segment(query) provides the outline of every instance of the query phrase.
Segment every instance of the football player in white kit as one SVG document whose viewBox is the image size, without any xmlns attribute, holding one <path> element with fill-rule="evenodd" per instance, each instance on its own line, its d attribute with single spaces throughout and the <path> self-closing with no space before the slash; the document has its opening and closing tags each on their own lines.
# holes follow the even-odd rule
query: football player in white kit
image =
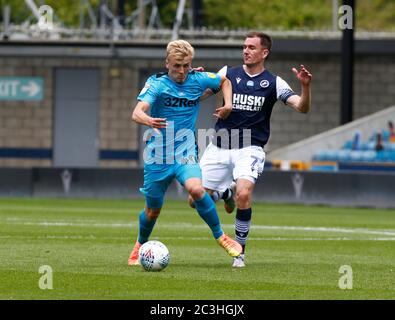
<svg viewBox="0 0 395 320">
<path fill-rule="evenodd" d="M 203 185 L 209 192 L 215 201 L 221 198 L 225 200 L 225 208 L 228 213 L 233 212 L 236 203 L 237 210 L 235 220 L 235 226 L 236 240 L 243 246 L 243 253 L 233 260 L 233 267 L 245 267 L 244 252 L 250 227 L 252 212 L 251 208 L 253 191 L 256 180 L 264 168 L 265 154 L 263 148 L 269 139 L 270 131 L 270 118 L 274 104 L 278 99 L 298 112 L 305 113 L 309 112 L 311 104 L 311 90 L 310 85 L 312 78 L 311 74 L 302 64 L 299 69 L 293 68 L 293 72 L 301 84 L 301 95 L 297 95 L 283 79 L 271 73 L 265 68 L 264 63 L 270 52 L 272 43 L 270 36 L 260 32 L 251 31 L 246 36 L 243 47 L 243 65 L 235 67 L 224 66 L 218 73 L 224 75 L 231 81 L 233 93 L 233 108 L 231 114 L 225 119 L 218 119 L 215 126 L 216 133 L 204 153 L 200 161 L 203 178 Z M 217 92 L 208 92 L 204 95 L 210 95 Z"/>
</svg>

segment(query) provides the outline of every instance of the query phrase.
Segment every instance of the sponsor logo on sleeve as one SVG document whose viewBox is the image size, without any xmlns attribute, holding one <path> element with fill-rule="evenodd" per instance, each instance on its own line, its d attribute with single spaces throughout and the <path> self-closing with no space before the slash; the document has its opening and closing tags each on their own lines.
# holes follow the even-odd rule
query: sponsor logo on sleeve
<svg viewBox="0 0 395 320">
<path fill-rule="evenodd" d="M 212 78 L 216 78 L 217 77 L 216 74 L 209 72 L 207 72 L 208 77 Z"/>
</svg>

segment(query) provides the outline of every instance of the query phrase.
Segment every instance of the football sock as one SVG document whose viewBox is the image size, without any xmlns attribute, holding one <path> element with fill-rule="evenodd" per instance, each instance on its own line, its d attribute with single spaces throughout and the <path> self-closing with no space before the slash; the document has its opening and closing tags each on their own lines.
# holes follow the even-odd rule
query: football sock
<svg viewBox="0 0 395 320">
<path fill-rule="evenodd" d="M 230 198 L 233 194 L 232 190 L 229 188 L 227 188 L 222 194 L 221 198 L 224 200 L 226 200 Z"/>
<path fill-rule="evenodd" d="M 244 252 L 246 243 L 250 227 L 252 212 L 252 208 L 247 208 L 249 209 L 237 209 L 235 224 L 235 240 L 241 245 L 243 249 L 243 254 Z"/>
<path fill-rule="evenodd" d="M 216 202 L 220 199 L 221 199 L 222 193 L 218 191 L 213 191 L 212 195 L 211 193 L 211 197 L 215 203 Z"/>
<path fill-rule="evenodd" d="M 220 191 L 213 191 L 213 195 L 212 193 L 211 197 L 215 203 L 216 202 L 221 199 L 226 200 L 230 198 L 233 194 L 232 190 L 229 188 L 226 189 L 226 190 L 222 192 Z"/>
<path fill-rule="evenodd" d="M 200 216 L 207 224 L 210 228 L 212 232 L 215 239 L 218 239 L 223 233 L 216 208 L 214 202 L 207 192 L 205 192 L 204 197 L 194 202 L 197 210 Z"/>
<path fill-rule="evenodd" d="M 139 216 L 139 227 L 138 242 L 141 244 L 147 242 L 155 224 L 156 220 L 156 219 L 149 220 L 146 215 L 144 209 L 143 209 Z"/>
</svg>

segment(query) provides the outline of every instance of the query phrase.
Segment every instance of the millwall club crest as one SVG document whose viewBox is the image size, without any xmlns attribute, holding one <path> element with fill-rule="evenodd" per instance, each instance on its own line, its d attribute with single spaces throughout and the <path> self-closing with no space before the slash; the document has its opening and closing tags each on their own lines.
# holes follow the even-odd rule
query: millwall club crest
<svg viewBox="0 0 395 320">
<path fill-rule="evenodd" d="M 263 88 L 267 88 L 269 85 L 270 84 L 268 80 L 263 80 L 260 82 L 260 86 Z"/>
</svg>

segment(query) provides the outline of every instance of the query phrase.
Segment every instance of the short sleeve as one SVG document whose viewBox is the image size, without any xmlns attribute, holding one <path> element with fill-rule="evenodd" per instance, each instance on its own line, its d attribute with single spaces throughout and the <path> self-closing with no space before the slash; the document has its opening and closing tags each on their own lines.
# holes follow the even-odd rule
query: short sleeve
<svg viewBox="0 0 395 320">
<path fill-rule="evenodd" d="M 291 88 L 286 81 L 284 81 L 281 77 L 277 76 L 276 83 L 277 100 L 280 100 L 285 104 L 287 100 L 290 96 L 295 95 L 295 93 Z"/>
<path fill-rule="evenodd" d="M 140 92 L 137 98 L 138 101 L 141 101 L 149 103 L 151 107 L 152 106 L 156 100 L 157 96 L 157 86 L 155 82 L 151 76 L 146 82 L 144 86 Z"/>
<path fill-rule="evenodd" d="M 217 74 L 209 72 L 201 72 L 200 75 L 200 79 L 201 83 L 203 86 L 203 91 L 207 89 L 208 88 L 214 90 L 218 90 L 220 86 L 221 80 L 221 76 Z"/>
<path fill-rule="evenodd" d="M 216 73 L 221 76 L 226 76 L 228 67 L 226 66 L 223 67 Z"/>
</svg>

